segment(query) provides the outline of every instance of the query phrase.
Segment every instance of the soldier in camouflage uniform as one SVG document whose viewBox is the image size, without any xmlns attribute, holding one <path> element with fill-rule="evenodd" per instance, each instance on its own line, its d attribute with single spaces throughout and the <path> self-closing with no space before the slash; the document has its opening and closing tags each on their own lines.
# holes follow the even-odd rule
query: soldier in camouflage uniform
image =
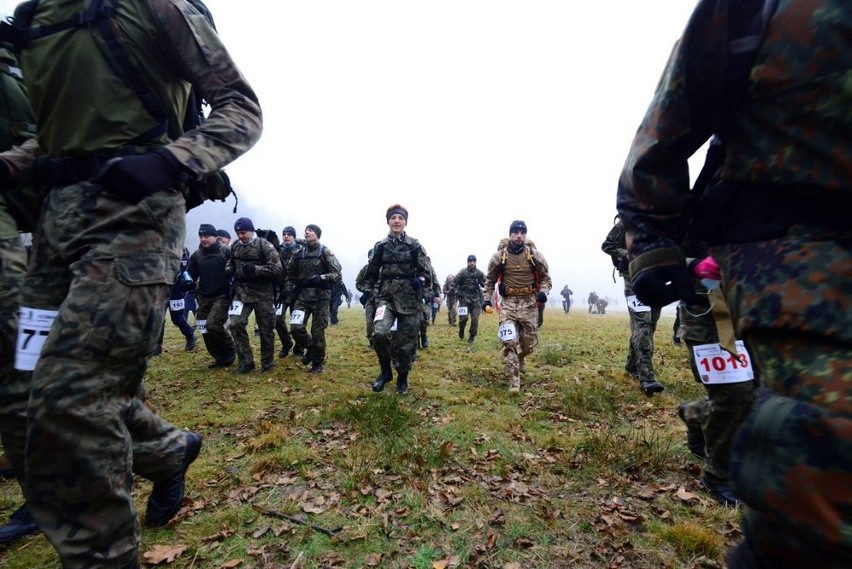
<svg viewBox="0 0 852 569">
<path fill-rule="evenodd" d="M 721 279 L 738 336 L 747 343 L 767 389 L 759 391 L 754 408 L 738 432 L 732 446 L 731 479 L 736 496 L 746 504 L 743 519 L 745 541 L 727 554 L 730 568 L 843 568 L 852 566 L 852 256 L 852 232 L 849 221 L 852 210 L 852 122 L 849 71 L 852 66 L 852 3 L 842 0 L 781 0 L 760 41 L 729 43 L 729 21 L 738 22 L 735 3 L 701 0 L 670 58 L 652 103 L 637 133 L 619 183 L 617 205 L 626 228 L 634 290 L 644 302 L 662 306 L 679 298 L 693 303 L 692 277 L 685 265 L 682 243 L 694 202 L 689 190 L 687 159 L 715 133 L 725 145 L 718 180 L 704 191 L 691 224 L 697 235 L 709 241 L 711 254 L 721 267 Z M 723 105 L 727 91 L 725 66 L 733 47 L 758 46 L 740 98 Z"/>
<path fill-rule="evenodd" d="M 359 300 L 365 311 L 366 334 L 369 344 L 369 349 L 374 349 L 373 337 L 374 329 L 374 320 L 376 306 L 375 299 L 375 290 L 367 289 L 364 280 L 368 266 L 366 263 L 361 269 L 356 277 L 356 290 L 362 293 Z M 368 264 L 373 253 L 373 249 L 368 250 Z"/>
<path fill-rule="evenodd" d="M 287 297 L 293 299 L 291 326 L 291 332 L 297 346 L 305 350 L 302 363 L 311 366 L 309 373 L 321 373 L 326 359 L 326 344 L 325 331 L 329 324 L 329 304 L 332 287 L 341 281 L 341 266 L 333 252 L 320 243 L 321 228 L 313 223 L 305 227 L 304 236 L 305 242 L 302 250 L 291 258 L 287 267 L 286 286 Z M 309 334 L 306 327 L 308 319 L 312 322 Z"/>
<path fill-rule="evenodd" d="M 623 224 L 619 219 L 608 234 L 602 245 L 603 252 L 610 255 L 624 282 L 624 292 L 630 318 L 630 333 L 628 353 L 625 368 L 626 373 L 636 380 L 645 395 L 650 396 L 664 390 L 664 386 L 657 381 L 653 363 L 654 345 L 654 335 L 661 312 L 661 308 L 647 306 L 638 301 L 633 292 L 629 275 L 626 244 Z M 601 299 L 597 299 L 599 313 L 603 313 L 606 307 L 600 308 Z"/>
<path fill-rule="evenodd" d="M 202 224 L 199 229 L 200 248 L 190 256 L 188 271 L 196 283 L 195 293 L 198 305 L 196 321 L 208 352 L 215 359 L 208 367 L 212 369 L 232 366 L 236 357 L 235 348 L 232 338 L 225 328 L 228 319 L 229 301 L 229 278 L 226 272 L 227 265 L 231 255 L 230 247 L 220 244 L 217 239 L 216 228 L 209 224 Z"/>
<path fill-rule="evenodd" d="M 459 315 L 459 324 L 458 335 L 459 339 L 464 339 L 465 328 L 470 319 L 470 325 L 468 342 L 473 343 L 478 332 L 479 317 L 483 300 L 482 289 L 485 284 L 485 274 L 480 270 L 476 268 L 476 256 L 471 254 L 467 258 L 467 266 L 459 271 L 455 276 L 454 280 L 459 306 L 467 308 L 467 314 Z"/>
<path fill-rule="evenodd" d="M 373 392 L 379 392 L 393 379 L 392 366 L 397 370 L 397 394 L 404 395 L 408 393 L 408 377 L 416 353 L 423 302 L 422 290 L 432 290 L 432 280 L 433 270 L 426 252 L 418 240 L 405 234 L 409 210 L 398 204 L 394 204 L 385 212 L 390 234 L 384 239 L 376 243 L 363 280 L 365 291 L 376 290 L 376 304 L 374 342 L 381 372 L 372 384 Z"/>
<path fill-rule="evenodd" d="M 687 426 L 690 449 L 694 454 L 705 459 L 701 484 L 716 500 L 725 505 L 733 506 L 739 503 L 730 487 L 729 469 L 733 436 L 751 409 L 754 396 L 754 380 L 732 383 L 710 384 L 702 380 L 702 374 L 697 364 L 694 350 L 696 346 L 720 343 L 719 335 L 708 297 L 709 290 L 700 284 L 696 284 L 696 295 L 701 302 L 692 305 L 681 302 L 678 307 L 680 318 L 679 338 L 687 345 L 693 378 L 705 387 L 708 396 L 696 401 L 681 404 L 678 409 L 679 416 Z M 714 301 L 723 302 L 721 294 Z"/>
<path fill-rule="evenodd" d="M 564 313 L 567 314 L 569 313 L 571 304 L 571 296 L 573 295 L 573 291 L 566 284 L 560 293 L 563 298 L 562 304 Z"/>
<path fill-rule="evenodd" d="M 448 321 L 450 326 L 455 326 L 457 322 L 457 297 L 454 279 L 454 275 L 448 275 L 443 285 L 442 290 L 444 296 L 448 314 Z"/>
<path fill-rule="evenodd" d="M 286 298 L 285 286 L 287 267 L 291 258 L 302 250 L 303 243 L 296 239 L 296 229 L 291 226 L 286 226 L 282 231 L 282 242 L 279 248 L 279 255 L 282 265 L 282 275 L 279 281 L 279 296 L 275 303 L 280 307 L 280 314 L 276 315 L 275 327 L 282 345 L 281 349 L 278 354 L 279 358 L 287 358 L 292 348 L 294 355 L 302 356 L 304 350 L 294 349 L 295 343 L 289 329 L 289 317 L 292 312 L 292 299 Z"/>
<path fill-rule="evenodd" d="M 439 303 L 441 294 L 440 285 L 437 280 L 437 275 L 433 272 L 431 277 L 432 285 L 432 289 L 423 289 L 423 317 L 420 324 L 420 340 L 419 347 L 427 349 L 429 344 L 427 332 L 431 316 L 432 318 L 435 303 Z M 430 264 L 431 267 L 431 260 L 429 260 Z"/>
<path fill-rule="evenodd" d="M 273 305 L 277 294 L 277 284 L 280 279 L 283 269 L 275 246 L 265 239 L 255 235 L 253 222 L 248 218 L 243 217 L 236 221 L 234 227 L 238 240 L 231 245 L 231 255 L 226 268 L 226 273 L 234 277 L 235 282 L 234 295 L 232 301 L 232 312 L 236 303 L 240 303 L 240 314 L 230 314 L 228 328 L 232 334 L 239 362 L 238 373 L 247 373 L 255 369 L 254 357 L 247 330 L 248 318 L 253 311 L 260 336 L 261 358 L 261 372 L 268 372 L 274 368 L 274 346 L 275 310 Z"/>
<path fill-rule="evenodd" d="M 527 241 L 527 226 L 522 220 L 511 222 L 508 239 L 501 240 L 498 251 L 491 256 L 486 274 L 483 309 L 491 311 L 493 293 L 496 289 L 502 298 L 499 315 L 499 333 L 502 343 L 503 360 L 508 378 L 510 391 L 520 391 L 520 375 L 526 372 L 526 358 L 533 352 L 538 343 L 536 302 L 544 302 L 552 284 L 546 259 L 532 243 Z"/>
<path fill-rule="evenodd" d="M 164 422 L 135 397 L 156 344 L 170 289 L 176 275 L 184 240 L 186 204 L 180 178 L 210 175 L 247 150 L 261 134 L 261 113 L 253 92 L 235 66 L 212 27 L 182 0 L 140 0 L 115 3 L 115 12 L 106 12 L 126 41 L 121 42 L 146 78 L 170 120 L 161 128 L 97 44 L 104 40 L 89 28 L 41 36 L 24 47 L 20 62 L 40 130 L 37 139 L 3 154 L 2 183 L 27 177 L 41 154 L 35 179 L 52 181 L 35 236 L 31 267 L 21 291 L 22 312 L 50 329 L 40 342 L 21 343 L 19 367 L 32 369 L 27 416 L 26 497 L 36 519 L 66 568 L 139 567 L 140 528 L 131 498 L 131 467 L 146 466 L 155 484 L 166 483 L 175 497 L 183 497 L 184 473 L 200 450 L 201 438 Z M 181 128 L 190 83 L 197 84 L 213 109 L 202 125 L 183 135 Z M 67 23 L 85 3 L 41 0 L 31 21 L 38 26 Z M 79 89 L 79 77 L 98 77 L 98 89 Z M 149 451 L 146 457 L 131 450 L 131 437 Z M 15 22 L 23 26 L 26 19 L 16 12 Z"/>
</svg>

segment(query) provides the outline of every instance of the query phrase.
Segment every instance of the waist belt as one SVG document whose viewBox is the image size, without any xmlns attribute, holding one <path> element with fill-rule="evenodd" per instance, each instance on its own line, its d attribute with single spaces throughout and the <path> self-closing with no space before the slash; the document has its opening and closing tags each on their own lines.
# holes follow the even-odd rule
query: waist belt
<svg viewBox="0 0 852 569">
<path fill-rule="evenodd" d="M 395 275 L 391 276 L 384 276 L 383 275 L 382 280 L 410 280 L 415 277 L 413 276 L 415 275 Z"/>
<path fill-rule="evenodd" d="M 527 286 L 528 287 L 515 288 L 507 287 L 506 292 L 508 296 L 515 295 L 525 295 L 532 294 L 535 292 L 533 287 Z"/>
<path fill-rule="evenodd" d="M 67 186 L 81 181 L 90 180 L 112 156 L 101 156 L 91 155 L 82 157 L 68 157 L 58 158 L 42 157 L 38 158 L 35 164 L 35 180 L 40 187 L 46 187 Z"/>
</svg>

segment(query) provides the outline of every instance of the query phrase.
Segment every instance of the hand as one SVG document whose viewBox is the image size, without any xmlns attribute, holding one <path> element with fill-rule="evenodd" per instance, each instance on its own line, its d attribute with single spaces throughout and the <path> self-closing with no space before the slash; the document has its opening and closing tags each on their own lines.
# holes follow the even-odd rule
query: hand
<svg viewBox="0 0 852 569">
<path fill-rule="evenodd" d="M 505 284 L 501 282 L 501 283 L 498 284 L 498 292 L 501 297 L 505 297 L 506 295 L 506 289 Z"/>
<path fill-rule="evenodd" d="M 633 290 L 642 303 L 655 308 L 665 306 L 679 300 L 683 300 L 690 304 L 696 304 L 699 300 L 694 291 L 693 278 L 685 264 L 673 264 L 659 266 L 642 270 L 633 277 L 632 282 Z"/>
<path fill-rule="evenodd" d="M 418 277 L 413 277 L 411 280 L 411 284 L 415 291 L 419 291 L 422 287 L 423 285 L 423 281 Z"/>
<path fill-rule="evenodd" d="M 360 302 L 362 306 L 366 306 L 372 296 L 371 292 L 368 291 L 363 293 L 360 297 L 359 302 Z"/>
<path fill-rule="evenodd" d="M 256 267 L 254 264 L 250 263 L 244 263 L 242 266 L 242 270 L 244 274 L 249 275 L 254 275 L 256 272 Z"/>
<path fill-rule="evenodd" d="M 542 304 L 546 304 L 547 300 L 547 295 L 543 292 L 539 292 L 536 297 L 537 302 L 538 302 Z"/>
<path fill-rule="evenodd" d="M 181 164 L 171 152 L 164 148 L 159 148 L 151 152 L 144 154 L 119 157 L 108 160 L 92 181 L 102 185 L 106 191 L 123 200 L 134 204 L 156 192 L 166 190 L 170 185 L 178 180 L 181 169 Z"/>
<path fill-rule="evenodd" d="M 324 282 L 321 276 L 322 275 L 312 275 L 308 280 L 308 284 L 313 285 L 319 285 L 323 283 Z"/>
<path fill-rule="evenodd" d="M 721 274 L 719 264 L 711 257 L 709 256 L 702 259 L 694 261 L 690 265 L 693 275 L 697 278 L 702 279 L 721 280 Z"/>
</svg>

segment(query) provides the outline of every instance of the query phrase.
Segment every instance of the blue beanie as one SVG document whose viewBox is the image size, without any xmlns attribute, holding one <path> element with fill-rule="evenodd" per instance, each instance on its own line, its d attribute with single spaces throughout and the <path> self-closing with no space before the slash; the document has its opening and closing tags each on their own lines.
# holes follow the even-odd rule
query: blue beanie
<svg viewBox="0 0 852 569">
<path fill-rule="evenodd" d="M 246 217 L 241 217 L 235 222 L 234 226 L 234 230 L 238 232 L 245 231 L 249 231 L 254 232 L 255 228 L 251 219 Z"/>
</svg>

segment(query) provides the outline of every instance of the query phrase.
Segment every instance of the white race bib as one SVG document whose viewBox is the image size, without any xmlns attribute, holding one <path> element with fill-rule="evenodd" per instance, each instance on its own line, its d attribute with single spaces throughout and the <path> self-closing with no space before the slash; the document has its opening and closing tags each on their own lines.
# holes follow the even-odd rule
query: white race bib
<svg viewBox="0 0 852 569">
<path fill-rule="evenodd" d="M 518 339 L 517 330 L 514 322 L 510 320 L 501 323 L 498 328 L 498 338 L 503 342 L 507 342 Z"/>
<path fill-rule="evenodd" d="M 169 300 L 169 307 L 170 311 L 175 312 L 180 312 L 184 311 L 185 307 L 185 299 L 181 298 L 182 299 Z"/>
<path fill-rule="evenodd" d="M 197 320 L 196 322 L 196 326 L 200 333 L 202 334 L 206 334 L 207 332 L 207 321 L 206 319 L 204 320 Z"/>
<path fill-rule="evenodd" d="M 645 305 L 640 301 L 636 295 L 631 295 L 626 298 L 627 304 L 630 311 L 638 313 L 649 312 L 653 309 L 649 306 Z"/>
<path fill-rule="evenodd" d="M 457 313 L 458 316 L 464 316 L 464 317 L 468 316 L 468 307 L 466 306 L 461 306 L 461 304 L 458 308 Z"/>
<path fill-rule="evenodd" d="M 242 301 L 238 300 L 232 300 L 230 306 L 229 305 L 228 316 L 237 316 L 241 315 L 243 307 Z"/>
<path fill-rule="evenodd" d="M 58 315 L 58 311 L 21 307 L 19 311 L 19 323 L 17 337 L 14 369 L 22 371 L 32 371 L 35 367 L 48 334 L 53 322 Z"/>
<path fill-rule="evenodd" d="M 735 342 L 739 357 L 735 356 L 722 349 L 718 343 L 693 346 L 693 351 L 700 378 L 703 383 L 712 385 L 740 383 L 754 379 L 754 374 L 749 355 L 742 341 L 738 340 Z"/>
<path fill-rule="evenodd" d="M 377 308 L 374 317 L 374 322 L 377 322 L 383 319 L 386 309 L 387 305 L 382 305 Z"/>
<path fill-rule="evenodd" d="M 275 307 L 275 315 L 278 316 L 282 316 L 283 314 L 284 307 L 283 304 Z"/>
<path fill-rule="evenodd" d="M 296 325 L 300 326 L 304 324 L 305 318 L 305 312 L 302 310 L 295 310 L 291 312 L 290 325 Z"/>
<path fill-rule="evenodd" d="M 432 308 L 437 310 L 440 306 L 440 303 L 436 302 L 433 302 L 432 304 Z"/>
<path fill-rule="evenodd" d="M 399 320 L 395 319 L 390 329 L 391 332 L 393 332 L 397 331 L 398 327 L 398 321 Z"/>
</svg>

